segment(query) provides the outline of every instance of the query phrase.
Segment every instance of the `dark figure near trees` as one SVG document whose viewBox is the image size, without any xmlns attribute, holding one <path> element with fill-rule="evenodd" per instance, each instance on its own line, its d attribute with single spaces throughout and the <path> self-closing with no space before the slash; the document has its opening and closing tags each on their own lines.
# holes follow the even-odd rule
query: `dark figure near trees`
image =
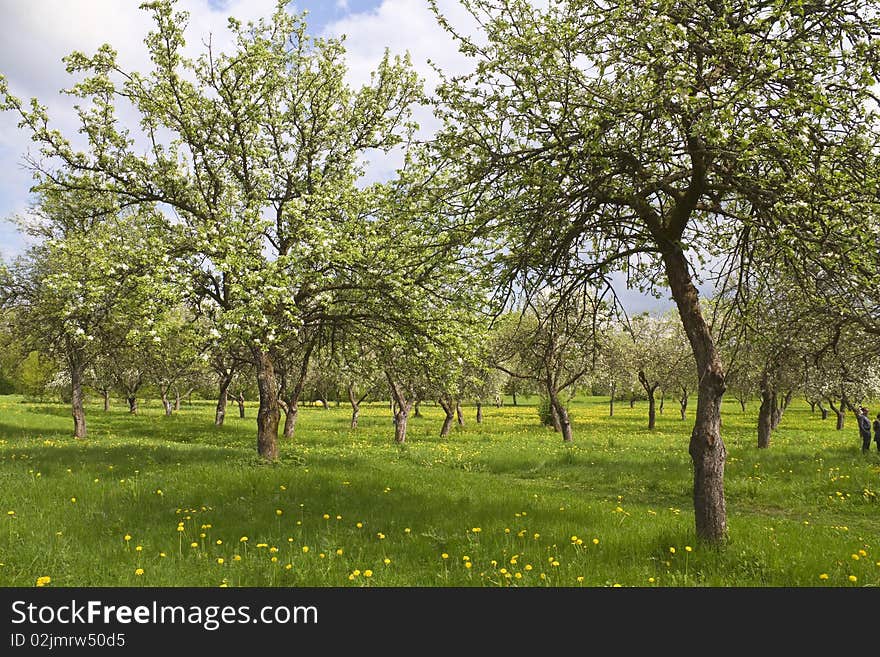
<svg viewBox="0 0 880 657">
<path fill-rule="evenodd" d="M 857 418 L 860 434 L 862 441 L 862 452 L 866 453 L 869 451 L 871 439 L 871 423 L 868 414 L 868 409 L 865 407 L 861 407 L 857 416 Z"/>
<path fill-rule="evenodd" d="M 880 453 L 880 412 L 877 416 L 873 422 L 874 440 L 877 446 L 878 453 Z"/>
</svg>

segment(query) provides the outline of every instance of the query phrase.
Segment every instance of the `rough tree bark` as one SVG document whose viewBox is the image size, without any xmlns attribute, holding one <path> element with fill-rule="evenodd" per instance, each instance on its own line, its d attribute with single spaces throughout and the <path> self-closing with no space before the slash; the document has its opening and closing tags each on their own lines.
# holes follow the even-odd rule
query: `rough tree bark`
<svg viewBox="0 0 880 657">
<path fill-rule="evenodd" d="M 393 380 L 390 374 L 386 372 L 386 376 L 389 382 L 392 396 L 392 406 L 394 414 L 395 440 L 396 444 L 404 444 L 406 440 L 406 431 L 409 414 L 414 404 L 414 399 L 408 399 L 402 388 Z"/>
<path fill-rule="evenodd" d="M 279 455 L 278 444 L 278 428 L 280 417 L 275 370 L 270 354 L 257 346 L 253 346 L 252 351 L 257 372 L 257 383 L 259 394 L 259 407 L 257 415 L 257 452 L 261 458 L 271 461 L 277 460 Z"/>
<path fill-rule="evenodd" d="M 165 416 L 172 416 L 172 404 L 169 399 L 168 396 L 169 387 L 162 385 L 160 388 L 160 393 L 161 401 L 163 405 L 164 411 Z"/>
<path fill-rule="evenodd" d="M 356 429 L 358 425 L 360 405 L 366 398 L 369 395 L 369 391 L 358 397 L 355 392 L 353 383 L 350 383 L 347 389 L 350 403 L 352 407 L 352 416 L 350 425 L 351 429 Z"/>
<path fill-rule="evenodd" d="M 136 396 L 133 394 L 128 394 L 127 400 L 129 407 L 129 414 L 138 414 L 138 405 Z"/>
<path fill-rule="evenodd" d="M 476 400 L 476 423 L 481 424 L 483 420 L 483 416 L 482 403 L 480 400 Z"/>
<path fill-rule="evenodd" d="M 239 410 L 239 415 L 241 419 L 245 419 L 245 401 L 243 392 L 239 392 L 236 398 Z"/>
<path fill-rule="evenodd" d="M 609 411 L 609 417 L 613 417 L 614 413 L 614 406 L 616 390 L 616 382 L 612 382 L 610 390 Z"/>
<path fill-rule="evenodd" d="M 459 427 L 464 425 L 464 420 L 460 400 L 455 400 L 455 411 Z"/>
<path fill-rule="evenodd" d="M 308 368 L 311 356 L 314 346 L 314 341 L 310 341 L 307 345 L 306 349 L 300 362 L 300 366 L 297 376 L 295 384 L 289 395 L 284 401 L 283 407 L 285 411 L 285 419 L 283 427 L 283 436 L 285 440 L 290 440 L 294 437 L 296 425 L 298 417 L 298 407 L 299 401 L 303 392 L 308 372 Z"/>
<path fill-rule="evenodd" d="M 819 408 L 821 414 L 821 418 L 822 420 L 826 420 L 828 416 L 828 409 L 823 406 L 822 401 L 818 401 L 817 403 L 817 407 Z"/>
<path fill-rule="evenodd" d="M 446 414 L 444 420 L 439 437 L 444 438 L 448 436 L 454 420 L 455 405 L 452 399 L 439 397 L 438 402 Z"/>
<path fill-rule="evenodd" d="M 698 538 L 717 544 L 726 538 L 727 532 L 724 490 L 724 469 L 726 458 L 726 449 L 720 433 L 720 409 L 725 387 L 724 372 L 716 345 L 701 310 L 699 294 L 690 275 L 689 264 L 675 235 L 669 236 L 666 228 L 652 224 L 652 231 L 658 240 L 671 292 L 693 351 L 697 367 L 698 392 L 696 418 L 690 441 L 689 450 L 694 470 L 693 496 L 694 500 L 696 533 Z M 676 231 L 680 236 L 687 219 L 687 208 L 676 207 L 670 220 L 678 220 Z M 694 159 L 699 162 L 699 144 L 693 139 Z M 689 194 L 682 202 L 696 201 L 693 194 Z"/>
<path fill-rule="evenodd" d="M 686 420 L 686 413 L 689 400 L 689 392 L 686 386 L 681 386 L 682 395 L 679 400 L 680 408 L 680 416 L 682 421 Z"/>
<path fill-rule="evenodd" d="M 100 390 L 103 400 L 103 410 L 108 413 L 110 409 L 110 391 L 107 387 Z"/>
<path fill-rule="evenodd" d="M 546 384 L 551 406 L 551 413 L 554 417 L 555 429 L 562 433 L 563 443 L 572 443 L 573 437 L 569 415 L 567 410 L 564 405 L 560 402 L 558 391 L 551 381 L 547 381 Z"/>
</svg>

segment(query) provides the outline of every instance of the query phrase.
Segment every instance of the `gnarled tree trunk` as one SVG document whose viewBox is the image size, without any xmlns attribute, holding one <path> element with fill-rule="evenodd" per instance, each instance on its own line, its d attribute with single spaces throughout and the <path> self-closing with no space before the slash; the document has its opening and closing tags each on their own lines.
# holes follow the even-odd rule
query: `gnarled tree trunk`
<svg viewBox="0 0 880 657">
<path fill-rule="evenodd" d="M 464 426 L 464 420 L 460 400 L 456 400 L 455 405 L 455 409 L 457 420 L 459 426 Z"/>
<path fill-rule="evenodd" d="M 479 399 L 476 402 L 476 423 L 481 424 L 483 420 L 483 416 L 482 403 Z"/>
<path fill-rule="evenodd" d="M 392 399 L 391 404 L 394 415 L 395 437 L 396 444 L 404 444 L 406 440 L 406 433 L 409 414 L 415 402 L 414 398 L 409 398 L 403 387 L 398 385 L 393 379 L 390 373 L 386 371 L 386 376 L 388 380 L 391 391 Z"/>
<path fill-rule="evenodd" d="M 452 399 L 440 397 L 438 400 L 439 405 L 441 406 L 445 413 L 444 421 L 441 429 L 440 436 L 442 439 L 449 435 L 454 419 L 455 409 L 455 405 Z"/>
</svg>

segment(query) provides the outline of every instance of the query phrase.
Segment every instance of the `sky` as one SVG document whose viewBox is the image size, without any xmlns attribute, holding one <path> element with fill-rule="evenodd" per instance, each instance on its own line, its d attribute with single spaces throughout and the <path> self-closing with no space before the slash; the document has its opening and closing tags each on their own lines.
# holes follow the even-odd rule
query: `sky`
<svg viewBox="0 0 880 657">
<path fill-rule="evenodd" d="M 7 78 L 11 92 L 23 100 L 35 97 L 49 108 L 49 116 L 65 135 L 75 134 L 76 124 L 71 101 L 59 91 L 72 83 L 61 59 L 75 49 L 91 54 L 103 43 L 109 43 L 116 49 L 123 68 L 145 71 L 150 64 L 143 41 L 152 24 L 147 13 L 139 8 L 142 0 L 0 0 L 0 73 Z M 356 86 L 366 81 L 387 47 L 394 54 L 409 53 L 429 92 L 438 81 L 429 60 L 448 73 L 461 73 L 471 68 L 450 37 L 440 28 L 426 0 L 293 0 L 287 7 L 292 12 L 308 11 L 307 24 L 312 35 L 345 36 L 350 83 Z M 28 134 L 17 127 L 17 119 L 10 113 L 0 113 L 0 258 L 9 259 L 22 252 L 28 244 L 13 222 L 15 217 L 26 215 L 30 201 L 31 173 L 22 165 L 26 152 L 35 150 Z M 216 49 L 228 41 L 227 18 L 233 16 L 243 21 L 267 17 L 274 11 L 276 0 L 178 0 L 178 8 L 190 13 L 186 45 L 192 55 L 201 51 L 201 44 L 209 35 Z M 439 0 L 438 5 L 456 26 L 467 27 L 469 18 L 456 0 Z M 630 292 L 624 295 L 632 312 L 669 305 Z M 396 161 L 373 162 L 367 176 L 379 180 L 394 171 Z M 432 115 L 421 110 L 415 114 L 425 136 L 435 126 Z"/>
</svg>

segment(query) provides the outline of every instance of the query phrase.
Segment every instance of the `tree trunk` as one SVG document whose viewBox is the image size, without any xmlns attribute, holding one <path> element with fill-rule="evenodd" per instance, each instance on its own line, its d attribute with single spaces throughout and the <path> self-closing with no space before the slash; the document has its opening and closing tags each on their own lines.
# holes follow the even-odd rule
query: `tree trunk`
<svg viewBox="0 0 880 657">
<path fill-rule="evenodd" d="M 279 455 L 278 444 L 278 428 L 280 417 L 280 413 L 276 389 L 276 379 L 274 365 L 269 354 L 256 345 L 252 349 L 257 372 L 257 382 L 259 394 L 259 407 L 257 415 L 257 451 L 259 456 L 270 461 L 276 461 Z"/>
<path fill-rule="evenodd" d="M 180 411 L 181 405 L 181 395 L 179 389 L 175 388 L 175 392 L 174 411 Z"/>
<path fill-rule="evenodd" d="M 638 375 L 639 380 L 646 392 L 649 404 L 648 429 L 654 429 L 656 422 L 656 412 L 655 391 L 659 384 L 650 384 L 643 370 L 639 370 Z"/>
<path fill-rule="evenodd" d="M 634 394 L 630 396 L 629 405 L 629 406 L 633 410 L 636 399 Z"/>
<path fill-rule="evenodd" d="M 110 409 L 110 393 L 109 389 L 105 388 L 101 390 L 101 392 L 103 399 L 103 410 L 108 413 Z"/>
<path fill-rule="evenodd" d="M 172 416 L 172 405 L 167 394 L 169 390 L 165 387 L 160 387 L 161 399 L 163 405 L 164 411 L 165 416 Z"/>
<path fill-rule="evenodd" d="M 298 399 L 294 398 L 290 398 L 281 406 L 285 412 L 284 424 L 283 425 L 282 435 L 285 440 L 292 440 L 295 434 L 295 431 L 298 418 Z"/>
<path fill-rule="evenodd" d="M 71 405 L 74 424 L 74 437 L 80 439 L 86 438 L 87 432 L 86 421 L 84 407 L 83 376 L 85 368 L 83 364 L 76 362 L 70 367 L 71 385 Z"/>
<path fill-rule="evenodd" d="M 686 420 L 686 412 L 688 404 L 689 398 L 689 394 L 687 388 L 681 385 L 682 395 L 679 401 L 680 405 L 680 413 L 682 421 Z"/>
<path fill-rule="evenodd" d="M 132 394 L 129 394 L 127 398 L 129 409 L 130 414 L 138 414 L 138 405 L 136 397 Z"/>
<path fill-rule="evenodd" d="M 243 392 L 239 392 L 236 398 L 237 403 L 239 411 L 239 415 L 241 419 L 245 419 L 245 401 L 244 397 Z"/>
<path fill-rule="evenodd" d="M 570 419 L 567 410 L 559 399 L 558 392 L 552 384 L 548 384 L 548 393 L 550 398 L 551 410 L 554 417 L 554 421 L 558 426 L 557 431 L 562 432 L 563 443 L 571 443 L 573 438 Z"/>
<path fill-rule="evenodd" d="M 421 418 L 422 416 L 420 409 L 421 400 L 417 400 L 414 404 L 414 417 L 418 417 Z"/>
<path fill-rule="evenodd" d="M 406 440 L 406 431 L 409 414 L 416 400 L 407 398 L 402 388 L 394 382 L 389 372 L 386 372 L 386 377 L 389 383 L 392 397 L 391 404 L 392 410 L 394 414 L 395 440 L 396 444 L 404 444 Z"/>
<path fill-rule="evenodd" d="M 845 397 L 841 397 L 840 407 L 836 406 L 832 398 L 828 398 L 829 405 L 836 416 L 836 430 L 841 430 L 844 428 L 844 424 L 846 407 L 846 401 Z"/>
<path fill-rule="evenodd" d="M 455 405 L 455 409 L 457 420 L 459 426 L 464 426 L 464 420 L 460 400 L 456 400 Z"/>
<path fill-rule="evenodd" d="M 347 389 L 350 403 L 352 407 L 352 413 L 350 427 L 352 429 L 356 429 L 358 425 L 359 413 L 359 407 L 360 401 L 355 394 L 353 384 L 349 384 Z"/>
<path fill-rule="evenodd" d="M 701 310 L 699 294 L 692 281 L 687 260 L 676 237 L 671 240 L 661 227 L 654 226 L 654 230 L 660 247 L 670 288 L 695 357 L 697 368 L 698 392 L 696 416 L 689 447 L 694 469 L 693 492 L 696 534 L 699 539 L 714 543 L 721 543 L 727 536 L 726 507 L 724 492 L 724 472 L 726 449 L 720 433 L 720 409 L 725 387 L 724 372 L 715 343 Z"/>
<path fill-rule="evenodd" d="M 512 394 L 512 404 L 515 408 L 517 405 L 517 396 L 516 391 L 513 391 Z"/>
<path fill-rule="evenodd" d="M 817 406 L 819 409 L 821 414 L 821 418 L 822 420 L 826 420 L 828 415 L 828 411 L 823 405 L 821 401 L 817 401 Z"/>
<path fill-rule="evenodd" d="M 319 396 L 319 401 L 320 401 L 324 410 L 329 410 L 329 405 L 328 401 L 325 396 L 321 396 L 320 398 Z"/>
<path fill-rule="evenodd" d="M 228 400 L 228 390 L 231 383 L 231 378 L 225 376 L 221 378 L 217 405 L 215 415 L 215 426 L 222 426 L 225 418 Z"/>
<path fill-rule="evenodd" d="M 773 430 L 777 430 L 785 411 L 790 404 L 793 393 L 793 391 L 788 391 L 782 399 L 781 403 L 777 403 L 776 395 L 774 392 L 774 403 L 771 428 Z"/>
<path fill-rule="evenodd" d="M 441 397 L 438 402 L 445 412 L 445 416 L 439 437 L 444 438 L 448 436 L 454 419 L 454 403 L 449 399 L 445 399 Z"/>
<path fill-rule="evenodd" d="M 758 434 L 758 448 L 765 448 L 769 447 L 772 428 L 772 420 L 776 402 L 776 394 L 765 386 L 766 382 L 762 380 L 761 393 L 761 404 L 759 410 L 757 430 Z"/>
<path fill-rule="evenodd" d="M 814 401 L 808 400 L 808 403 L 810 407 L 810 413 L 811 415 L 815 414 L 816 406 L 816 402 Z"/>
<path fill-rule="evenodd" d="M 609 408 L 609 417 L 613 417 L 614 413 L 614 405 L 616 389 L 616 383 L 612 381 L 610 393 Z"/>
<path fill-rule="evenodd" d="M 665 392 L 661 390 L 661 395 L 660 402 L 658 410 L 660 414 L 662 414 L 664 409 L 665 397 Z"/>
<path fill-rule="evenodd" d="M 483 414 L 482 405 L 481 401 L 477 400 L 476 403 L 476 422 L 481 425 L 483 418 Z"/>
<path fill-rule="evenodd" d="M 746 412 L 746 403 L 745 399 L 742 398 L 738 399 L 738 400 L 741 407 L 741 412 L 744 413 Z"/>
</svg>

